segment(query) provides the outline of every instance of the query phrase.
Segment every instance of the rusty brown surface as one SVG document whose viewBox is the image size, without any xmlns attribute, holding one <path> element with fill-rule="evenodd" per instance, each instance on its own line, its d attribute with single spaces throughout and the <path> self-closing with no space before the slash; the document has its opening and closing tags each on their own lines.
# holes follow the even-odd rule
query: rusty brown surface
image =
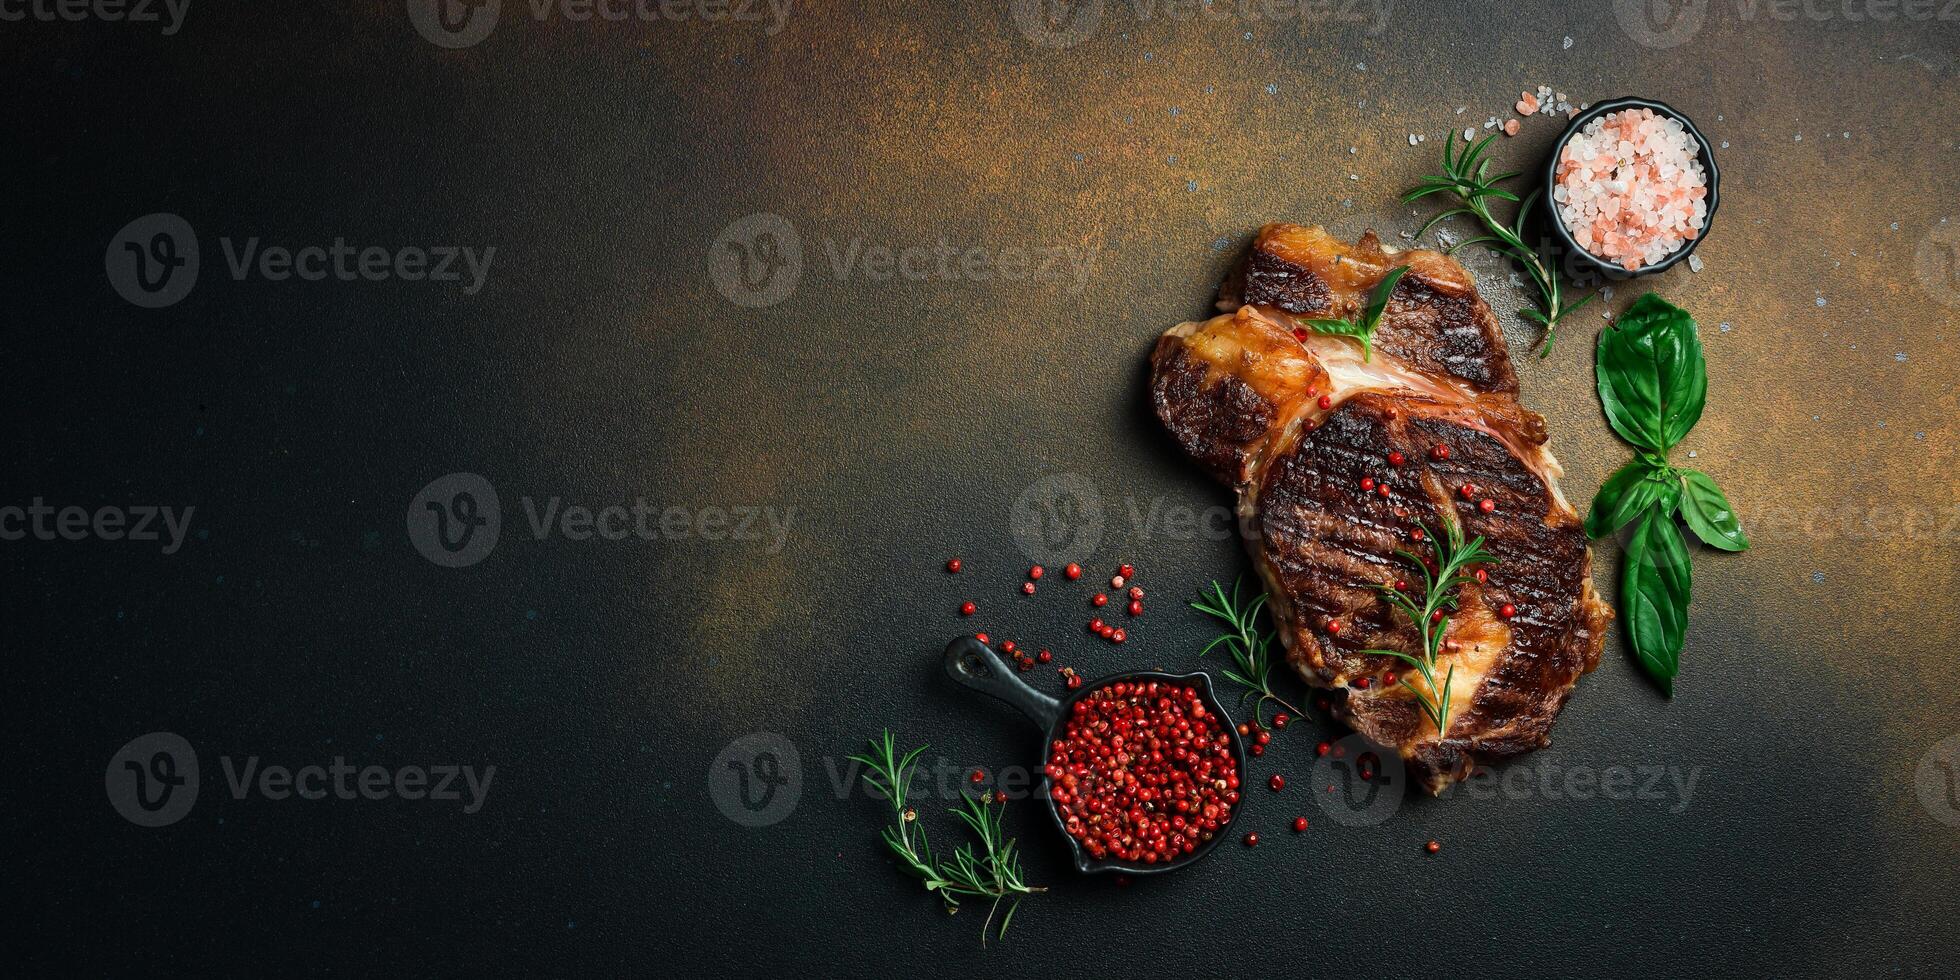
<svg viewBox="0 0 1960 980">
<path fill-rule="evenodd" d="M 1088 676 L 1144 665 L 1195 669 L 1210 627 L 1183 607 L 1202 585 L 1247 571 L 1238 541 L 1182 527 L 1178 515 L 1228 503 L 1159 430 L 1144 401 L 1145 356 L 1163 328 L 1205 314 L 1220 277 L 1263 222 L 1296 221 L 1397 243 L 1437 209 L 1396 197 L 1436 165 L 1446 133 L 1509 118 L 1520 90 L 1547 83 L 1576 103 L 1637 94 L 1673 104 L 1719 144 L 1723 199 L 1697 273 L 1678 266 L 1579 315 L 1543 361 L 1504 263 L 1470 256 L 1517 355 L 1525 405 L 1545 414 L 1576 507 L 1630 454 L 1599 416 L 1589 354 L 1602 317 L 1650 287 L 1696 315 L 1708 355 L 1709 409 L 1674 461 L 1706 470 L 1730 493 L 1755 546 L 1739 557 L 1695 547 L 1695 601 L 1676 697 L 1659 698 L 1615 635 L 1531 767 L 1672 766 L 1701 772 L 1692 803 L 1555 796 L 1424 801 L 1371 828 L 1319 819 L 1307 840 L 1283 840 L 1281 817 L 1315 812 L 1309 792 L 1250 801 L 1270 840 L 1129 893 L 1072 878 L 1043 828 L 1018 810 L 1033 875 L 1058 888 L 1016 917 L 1014 949 L 1070 949 L 1084 937 L 1205 968 L 1176 938 L 1195 909 L 1262 909 L 1218 927 L 1237 973 L 1304 950 L 1354 973 L 1434 969 L 1442 952 L 1356 924 L 1402 923 L 1415 903 L 1462 916 L 1436 947 L 1497 936 L 1475 961 L 1508 972 L 1567 972 L 1605 961 L 1675 972 L 1829 974 L 1883 965 L 1950 974 L 1960 833 L 1915 791 L 1915 773 L 1959 729 L 1960 414 L 1960 22 L 1773 16 L 1770 5 L 1702 4 L 1702 26 L 1673 47 L 1642 44 L 1626 3 L 1395 3 L 1378 25 L 1329 16 L 1186 18 L 1110 1 L 1088 35 L 1063 48 L 1035 43 L 1006 5 L 796 2 L 783 25 L 572 21 L 505 0 L 501 24 L 481 44 L 443 51 L 415 36 L 397 3 L 361 4 L 352 21 L 236 22 L 135 60 L 93 34 L 52 37 L 26 61 L 42 86 L 88 103 L 24 154 L 78 218 L 25 267 L 32 279 L 79 276 L 72 305 L 102 304 L 101 242 L 132 214 L 176 208 L 213 234 L 341 233 L 494 241 L 504 270 L 476 304 L 370 292 L 343 308 L 201 284 L 178 341 L 116 307 L 122 374 L 103 396 L 141 402 L 124 447 L 160 446 L 205 418 L 186 407 L 149 415 L 157 363 L 203 384 L 219 337 L 238 398 L 196 393 L 251 433 L 203 475 L 281 550 L 293 502 L 322 515 L 313 535 L 351 542 L 344 510 L 396 545 L 402 500 L 434 474 L 476 468 L 513 493 L 795 510 L 784 548 L 672 539 L 642 550 L 510 544 L 471 577 L 435 578 L 411 551 L 394 572 L 265 557 L 263 574 L 300 627 L 216 614 L 180 626 L 219 704 L 236 674 L 203 630 L 306 637 L 313 649 L 261 683 L 241 730 L 358 690 L 361 727 L 490 745 L 529 786 L 524 820 L 478 830 L 508 865 L 492 899 L 425 901 L 417 935 L 444 934 L 451 912 L 497 932 L 580 918 L 591 948 L 552 937 L 535 968 L 722 958 L 789 965 L 816 951 L 860 971 L 889 967 L 855 918 L 892 930 L 905 972 L 981 964 L 965 914 L 951 926 L 877 852 L 874 801 L 833 796 L 831 763 L 886 725 L 967 765 L 1007 766 L 1032 751 L 1016 722 L 949 687 L 935 661 L 949 635 L 978 628 L 1047 647 Z M 1036 542 L 1014 532 L 1067 474 L 1102 507 L 1097 535 L 1074 542 L 1092 580 L 1131 560 L 1153 598 L 1125 648 L 1089 639 L 1080 593 L 1049 579 L 1033 600 L 1017 592 Z M 722 820 L 699 787 L 720 747 L 756 730 L 785 732 L 802 752 L 806 801 L 791 822 L 754 833 Z M 801 243 L 802 275 L 766 306 L 734 303 L 718 282 L 756 213 L 779 215 Z M 865 250 L 940 246 L 996 263 L 1017 248 L 1060 257 L 1046 275 L 907 279 L 836 264 Z M 94 446 L 91 386 L 56 375 L 29 382 L 36 404 Z M 1535 169 L 1563 123 L 1539 116 L 1493 146 L 1500 163 Z M 1283 738 L 1270 766 L 1305 775 L 1313 739 L 1340 733 L 1318 719 Z M 145 191 L 105 162 L 88 181 L 48 176 L 89 157 L 158 162 Z M 130 111 L 130 88 L 188 94 L 163 114 Z M 401 651 L 363 625 L 375 610 L 417 638 Z M 43 477 L 70 451 L 51 437 L 23 454 Z M 1595 549 L 1602 594 L 1616 597 L 1618 546 Z M 380 673 L 317 666 L 373 646 Z M 31 314 L 68 330 L 71 308 L 31 297 Z M 445 659 L 425 675 L 400 666 L 431 648 Z"/>
</svg>

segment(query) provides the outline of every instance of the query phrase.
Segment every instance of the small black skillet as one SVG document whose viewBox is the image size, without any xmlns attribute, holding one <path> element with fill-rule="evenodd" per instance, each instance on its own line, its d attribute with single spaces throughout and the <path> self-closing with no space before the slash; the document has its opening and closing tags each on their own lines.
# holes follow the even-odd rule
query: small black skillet
<svg viewBox="0 0 1960 980">
<path fill-rule="evenodd" d="M 953 640 L 946 649 L 943 662 L 947 674 L 964 686 L 1009 704 L 1044 732 L 1034 771 L 1044 771 L 1048 747 L 1059 738 L 1074 702 L 1116 682 L 1165 682 L 1194 688 L 1207 711 L 1223 721 L 1242 785 L 1247 771 L 1244 746 L 1233 722 L 1215 695 L 1208 675 L 1201 672 L 1180 675 L 1154 671 L 1122 673 L 1087 682 L 1059 699 L 1042 693 L 1025 682 L 992 648 L 970 635 Z M 1230 818 L 1214 832 L 1210 840 L 1200 841 L 1192 852 L 1155 864 L 1093 858 L 1065 828 L 1061 815 L 1051 801 L 1049 780 L 1044 772 L 1034 794 L 1059 833 L 1069 843 L 1077 869 L 1085 873 L 1116 871 L 1132 874 L 1158 874 L 1189 866 L 1210 853 L 1227 835 L 1242 807 L 1233 806 Z"/>
</svg>

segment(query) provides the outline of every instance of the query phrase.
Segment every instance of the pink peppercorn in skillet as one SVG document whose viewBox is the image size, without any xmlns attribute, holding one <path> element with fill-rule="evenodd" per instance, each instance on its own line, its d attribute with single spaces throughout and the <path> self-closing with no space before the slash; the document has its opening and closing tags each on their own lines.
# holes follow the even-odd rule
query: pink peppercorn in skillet
<svg viewBox="0 0 1960 980">
<path fill-rule="evenodd" d="M 1576 245 L 1593 255 L 1630 271 L 1657 264 L 1700 237 L 1710 216 L 1708 175 L 1699 158 L 1703 148 L 1696 134 L 1681 120 L 1646 107 L 1630 107 L 1593 118 L 1564 142 L 1554 164 L 1553 211 Z"/>
</svg>

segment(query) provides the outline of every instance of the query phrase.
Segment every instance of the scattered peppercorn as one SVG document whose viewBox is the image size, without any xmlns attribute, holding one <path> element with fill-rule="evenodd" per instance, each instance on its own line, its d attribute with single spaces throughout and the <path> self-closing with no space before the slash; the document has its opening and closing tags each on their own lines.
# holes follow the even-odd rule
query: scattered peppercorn
<svg viewBox="0 0 1960 980">
<path fill-rule="evenodd" d="M 1274 718 L 1273 723 L 1273 727 L 1277 729 L 1283 729 L 1290 723 L 1290 716 L 1283 712 L 1277 714 Z"/>
<path fill-rule="evenodd" d="M 1440 852 L 1440 842 L 1432 840 L 1425 843 L 1425 849 L 1429 854 L 1434 854 Z"/>
<path fill-rule="evenodd" d="M 1450 455 L 1450 451 L 1447 445 L 1437 444 L 1432 448 L 1431 453 L 1432 458 L 1439 460 L 1447 460 Z"/>
<path fill-rule="evenodd" d="M 1257 846 L 1260 841 L 1260 836 L 1255 832 L 1248 832 L 1244 837 L 1244 846 L 1251 847 Z"/>
<path fill-rule="evenodd" d="M 1399 467 L 1403 465 L 1405 461 L 1404 455 L 1397 451 L 1391 451 L 1387 457 L 1388 462 L 1393 466 Z"/>
<path fill-rule="evenodd" d="M 1036 586 L 1034 582 L 1030 581 L 1024 583 L 1021 591 L 1026 595 L 1033 595 L 1036 591 Z"/>
<path fill-rule="evenodd" d="M 1071 580 L 1079 579 L 1082 573 L 1082 570 L 1079 564 L 1071 562 L 1066 565 L 1064 571 L 1067 578 Z"/>
<path fill-rule="evenodd" d="M 971 616 L 975 614 L 977 610 L 976 606 L 972 601 L 967 601 L 962 604 L 960 608 L 961 615 L 966 616 Z"/>
<path fill-rule="evenodd" d="M 1500 616 L 1507 619 L 1514 617 L 1516 614 L 1516 606 L 1510 603 L 1505 603 L 1500 607 L 1499 612 Z"/>
<path fill-rule="evenodd" d="M 1269 787 L 1275 792 L 1282 791 L 1286 785 L 1286 781 L 1283 775 L 1275 774 L 1269 778 L 1268 783 Z"/>
<path fill-rule="evenodd" d="M 1293 830 L 1297 833 L 1305 832 L 1309 827 L 1309 821 L 1305 816 L 1295 817 L 1292 823 Z"/>
<path fill-rule="evenodd" d="M 1043 566 L 1036 564 L 1029 568 L 1028 577 L 1033 580 L 1039 580 L 1045 573 Z"/>
<path fill-rule="evenodd" d="M 1133 600 L 1129 605 L 1128 610 L 1129 615 L 1133 617 L 1142 615 L 1143 609 L 1142 602 Z"/>
<path fill-rule="evenodd" d="M 1134 567 L 1126 563 L 1120 565 L 1117 574 L 1127 579 L 1134 575 Z"/>
<path fill-rule="evenodd" d="M 959 573 L 963 567 L 961 559 L 956 557 L 948 560 L 946 564 L 946 570 L 950 573 Z"/>
<path fill-rule="evenodd" d="M 1102 593 L 1095 593 L 1090 600 L 1093 607 L 1101 607 L 1107 604 L 1108 598 L 1106 594 Z"/>
<path fill-rule="evenodd" d="M 1041 649 L 1038 653 L 1036 658 L 1041 664 L 1046 664 L 1052 661 L 1052 653 L 1047 649 Z"/>
</svg>

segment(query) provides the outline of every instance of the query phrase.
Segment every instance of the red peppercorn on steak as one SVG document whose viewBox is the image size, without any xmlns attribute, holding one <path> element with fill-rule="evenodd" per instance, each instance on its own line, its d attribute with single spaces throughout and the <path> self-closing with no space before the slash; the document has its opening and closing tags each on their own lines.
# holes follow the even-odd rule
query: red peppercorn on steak
<svg viewBox="0 0 1960 980">
<path fill-rule="evenodd" d="M 1246 260 L 1221 288 L 1220 317 L 1177 325 L 1162 336 L 1153 353 L 1152 396 L 1157 414 L 1183 448 L 1203 467 L 1236 490 L 1239 516 L 1290 662 L 1311 685 L 1331 690 L 1335 714 L 1361 734 L 1399 754 L 1413 780 L 1434 794 L 1469 774 L 1473 765 L 1541 748 L 1580 676 L 1597 666 L 1612 610 L 1595 595 L 1582 522 L 1557 485 L 1560 467 L 1547 449 L 1544 420 L 1518 403 L 1518 382 L 1494 316 L 1460 263 L 1432 250 L 1392 252 L 1371 231 L 1351 246 L 1317 228 L 1273 223 L 1263 228 Z M 1449 679 L 1450 704 L 1440 733 L 1420 700 L 1436 693 L 1402 661 L 1369 649 L 1422 653 L 1421 631 L 1386 599 L 1382 586 L 1423 576 L 1398 550 L 1428 556 L 1419 536 L 1443 534 L 1449 519 L 1469 538 L 1482 537 L 1493 560 L 1461 588 L 1436 660 L 1435 677 Z M 1371 293 L 1395 265 L 1409 266 L 1389 296 L 1369 353 L 1356 338 L 1312 332 L 1308 318 L 1359 320 Z"/>
</svg>

